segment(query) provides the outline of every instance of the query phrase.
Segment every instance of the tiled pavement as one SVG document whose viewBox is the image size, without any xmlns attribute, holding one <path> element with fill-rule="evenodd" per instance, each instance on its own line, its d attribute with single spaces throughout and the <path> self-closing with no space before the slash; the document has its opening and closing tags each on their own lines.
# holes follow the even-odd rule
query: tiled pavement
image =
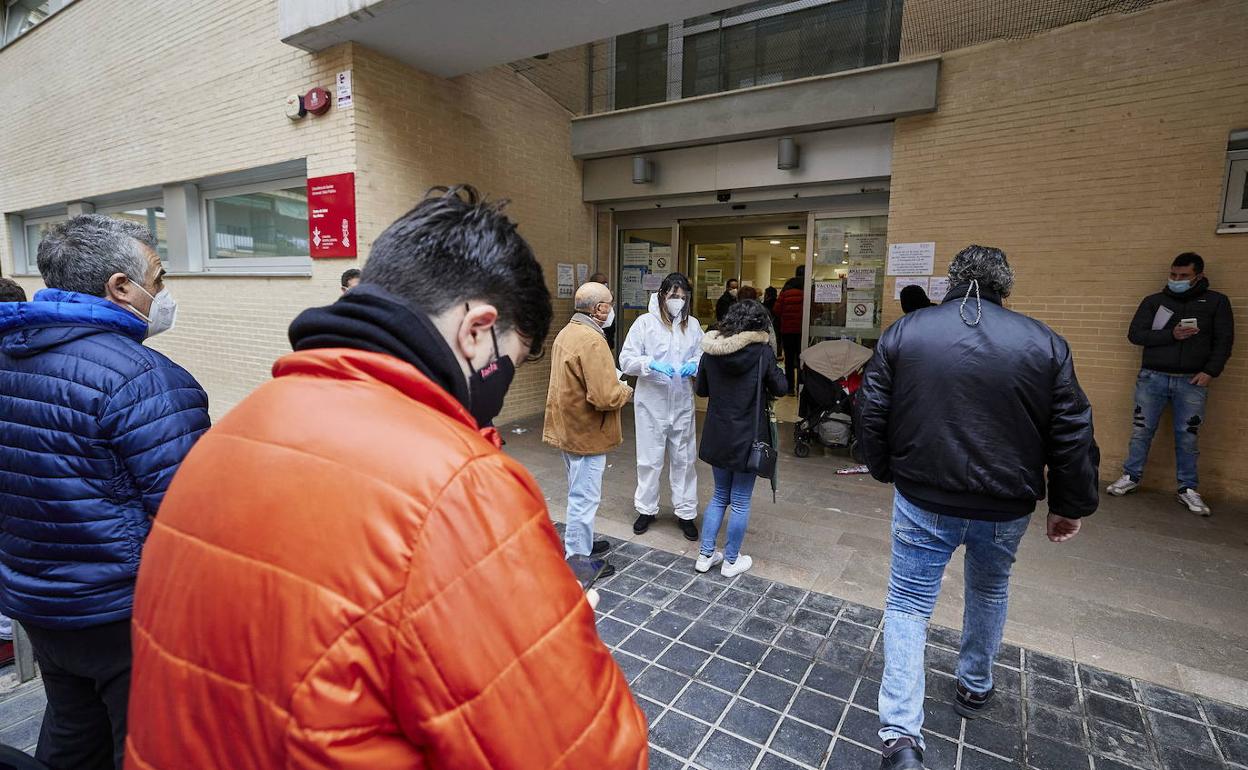
<svg viewBox="0 0 1248 770">
<path fill-rule="evenodd" d="M 876 698 L 882 666 L 881 611 L 750 575 L 725 580 L 717 570 L 698 576 L 691 559 L 611 538 L 614 547 L 609 559 L 620 571 L 600 584 L 599 633 L 621 666 L 650 722 L 651 767 L 657 770 L 794 770 L 798 768 L 849 770 L 878 767 Z M 933 625 L 927 654 L 926 761 L 929 770 L 1001 770 L 1026 767 L 1041 770 L 1195 770 L 1248 767 L 1248 710 L 1006 644 L 994 668 L 998 696 L 985 718 L 964 721 L 952 711 L 958 633 Z"/>
</svg>

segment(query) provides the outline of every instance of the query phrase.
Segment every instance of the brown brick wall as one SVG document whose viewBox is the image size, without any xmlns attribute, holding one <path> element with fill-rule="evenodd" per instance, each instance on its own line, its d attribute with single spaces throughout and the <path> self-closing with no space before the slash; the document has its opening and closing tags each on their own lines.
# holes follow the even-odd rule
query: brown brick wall
<svg viewBox="0 0 1248 770">
<path fill-rule="evenodd" d="M 1126 327 L 1142 296 L 1162 289 L 1171 258 L 1190 249 L 1205 255 L 1212 287 L 1229 295 L 1237 311 L 1238 348 L 1223 376 L 1213 383 L 1201 443 L 1202 490 L 1217 495 L 1248 495 L 1248 270 L 1248 236 L 1214 234 L 1221 202 L 1227 136 L 1232 129 L 1248 127 L 1248 5 L 1239 0 L 1175 0 L 1136 14 L 1111 16 L 1021 41 L 989 44 L 943 56 L 938 112 L 896 122 L 889 228 L 891 242 L 936 241 L 938 273 L 961 247 L 973 242 L 1005 248 L 1019 275 L 1011 307 L 1049 323 L 1073 344 L 1078 374 L 1093 403 L 1106 481 L 1118 476 L 1128 440 L 1140 350 L 1126 341 Z M 1147 482 L 1158 488 L 1174 488 L 1172 430 L 1167 419 L 1154 441 Z M 886 323 L 900 314 L 896 303 L 888 303 Z"/>
</svg>

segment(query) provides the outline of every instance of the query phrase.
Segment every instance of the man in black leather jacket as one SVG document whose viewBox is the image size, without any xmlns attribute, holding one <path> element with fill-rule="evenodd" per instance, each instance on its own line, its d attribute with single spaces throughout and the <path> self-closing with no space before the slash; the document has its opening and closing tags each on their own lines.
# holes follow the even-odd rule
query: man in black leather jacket
<svg viewBox="0 0 1248 770">
<path fill-rule="evenodd" d="M 1001 306 L 1013 285 L 1013 272 L 1001 250 L 971 245 L 958 254 L 950 268 L 950 292 L 942 305 L 916 310 L 895 322 L 881 338 L 856 399 L 858 444 L 875 479 L 896 484 L 891 573 L 885 616 L 885 669 L 879 697 L 885 770 L 922 769 L 924 681 L 923 655 L 928 621 L 936 602 L 945 566 L 958 546 L 965 545 L 966 601 L 955 710 L 969 719 L 979 715 L 993 696 L 992 663 L 1001 644 L 1011 565 L 1036 503 L 1048 494 L 1048 538 L 1061 543 L 1078 533 L 1081 518 L 1097 510 L 1099 452 L 1094 440 L 1091 407 L 1076 379 L 1069 345 L 1044 324 Z"/>
</svg>

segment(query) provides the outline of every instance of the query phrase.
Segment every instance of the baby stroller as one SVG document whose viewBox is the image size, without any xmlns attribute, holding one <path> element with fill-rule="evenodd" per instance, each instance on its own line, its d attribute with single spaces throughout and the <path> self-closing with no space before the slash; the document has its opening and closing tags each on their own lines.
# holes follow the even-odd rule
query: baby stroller
<svg viewBox="0 0 1248 770">
<path fill-rule="evenodd" d="M 840 339 L 821 342 L 806 349 L 801 355 L 801 371 L 802 385 L 799 401 L 799 419 L 794 428 L 794 454 L 801 458 L 809 456 L 814 442 L 830 448 L 848 448 L 855 461 L 862 462 L 857 455 L 851 414 L 854 397 L 861 383 L 863 368 L 873 355 L 873 351 L 850 340 Z"/>
</svg>

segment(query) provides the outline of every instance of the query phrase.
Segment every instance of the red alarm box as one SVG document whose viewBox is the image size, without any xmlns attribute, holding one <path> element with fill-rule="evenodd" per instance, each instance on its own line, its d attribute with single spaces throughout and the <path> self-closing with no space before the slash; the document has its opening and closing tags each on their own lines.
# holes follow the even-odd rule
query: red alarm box
<svg viewBox="0 0 1248 770">
<path fill-rule="evenodd" d="M 321 115 L 328 111 L 331 105 L 329 92 L 325 89 L 320 87 L 315 87 L 308 91 L 304 98 L 304 106 L 307 111 L 314 115 Z"/>
</svg>

